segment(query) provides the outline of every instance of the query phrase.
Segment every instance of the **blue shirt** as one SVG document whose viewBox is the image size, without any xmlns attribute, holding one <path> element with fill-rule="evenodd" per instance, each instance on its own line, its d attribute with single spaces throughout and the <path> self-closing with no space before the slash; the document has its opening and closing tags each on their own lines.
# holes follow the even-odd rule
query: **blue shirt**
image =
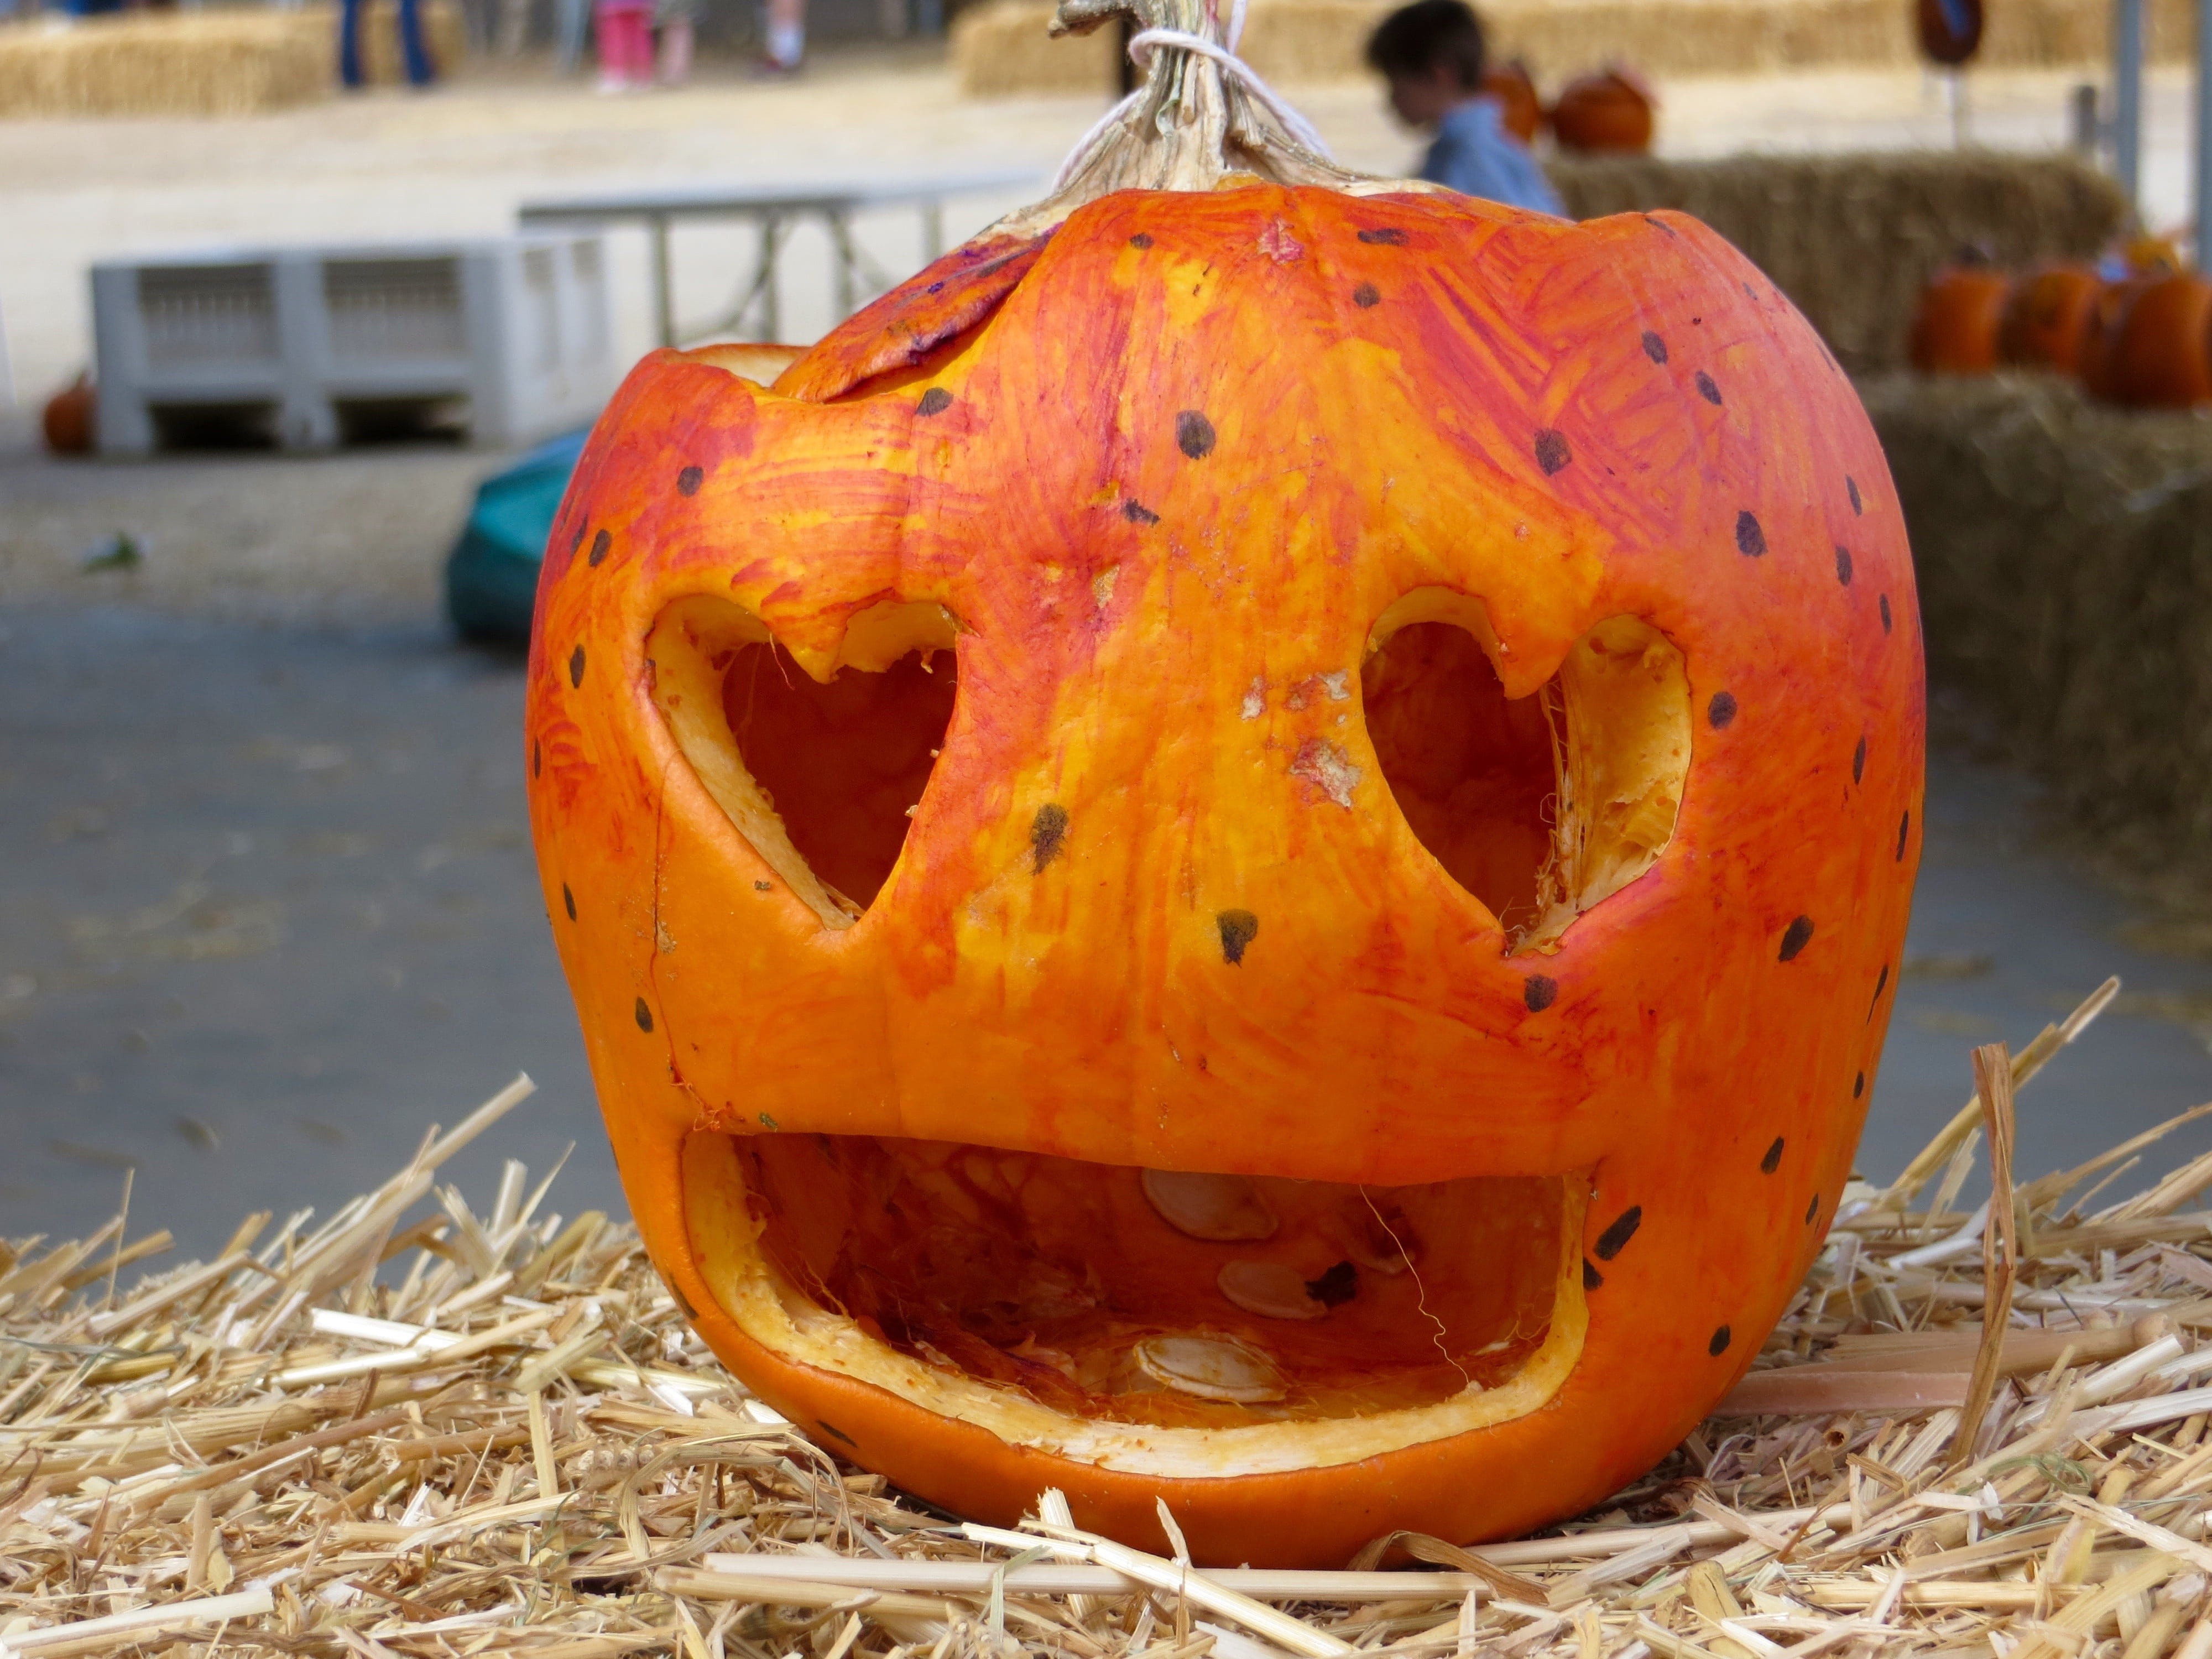
<svg viewBox="0 0 2212 1659">
<path fill-rule="evenodd" d="M 1528 148 L 1503 127 L 1501 109 L 1495 100 L 1483 95 L 1457 105 L 1442 118 L 1437 136 L 1428 152 L 1419 177 L 1466 194 L 1506 204 L 1565 216 L 1564 207 Z"/>
</svg>

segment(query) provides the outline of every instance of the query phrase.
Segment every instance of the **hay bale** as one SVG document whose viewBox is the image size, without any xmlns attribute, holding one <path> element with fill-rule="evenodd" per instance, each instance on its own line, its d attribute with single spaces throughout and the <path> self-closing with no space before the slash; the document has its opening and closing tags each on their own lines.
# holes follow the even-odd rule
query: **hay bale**
<svg viewBox="0 0 2212 1659">
<path fill-rule="evenodd" d="M 1668 206 L 1691 213 L 1739 246 L 1804 311 L 1848 369 L 1858 374 L 1900 367 L 1915 296 L 1930 272 L 1966 243 L 1981 244 L 2006 265 L 2025 264 L 2045 258 L 2091 258 L 2118 230 L 2125 205 L 2112 179 L 2071 158 L 1971 151 L 1738 157 L 1674 162 L 1648 157 L 1561 158 L 1548 167 L 1569 210 L 1579 218 Z"/>
<path fill-rule="evenodd" d="M 82 116 L 236 117 L 295 106 L 328 96 L 335 86 L 337 21 L 334 6 L 319 5 L 296 9 L 141 12 L 91 18 L 64 26 L 46 21 L 0 24 L 0 118 L 30 118 Z M 363 34 L 365 68 L 373 82 L 394 85 L 404 79 L 396 27 L 396 0 L 370 0 Z M 426 0 L 423 25 L 433 59 L 443 72 L 458 66 L 466 52 L 465 24 L 454 0 Z"/>
<path fill-rule="evenodd" d="M 962 95 L 974 99 L 1109 92 L 1115 85 L 1116 34 L 1113 29 L 1101 29 L 1085 36 L 1053 40 L 1047 33 L 1054 9 L 1054 0 L 988 0 L 963 9 L 951 23 L 950 46 L 956 81 Z"/>
<path fill-rule="evenodd" d="M 2051 376 L 1929 378 L 1899 375 L 1864 384 L 1864 399 L 1887 452 L 1913 544 L 1931 675 L 1971 694 L 2008 748 L 2049 782 L 2057 806 L 2125 860 L 2168 865 L 2212 853 L 2212 414 L 2125 411 L 2090 403 L 2072 383 Z"/>
<path fill-rule="evenodd" d="M 1893 0 L 1487 0 L 1480 8 L 1498 54 L 1527 61 L 1547 83 L 1614 59 L 1662 77 L 1759 74 L 1793 69 L 1902 69 L 1918 63 L 1909 7 Z M 1047 42 L 1053 0 L 990 0 L 962 12 L 953 25 L 954 61 L 963 95 L 986 97 L 1085 91 L 1113 83 L 1112 52 L 1102 33 L 1079 41 Z M 1252 0 L 1243 53 L 1265 77 L 1281 82 L 1326 82 L 1361 75 L 1364 42 L 1392 0 Z M 2010 0 L 1991 12 L 1980 63 L 2006 68 L 2094 65 L 2109 57 L 2109 0 Z M 2185 62 L 2194 48 L 2193 0 L 2149 0 L 2147 47 L 2155 61 Z"/>
<path fill-rule="evenodd" d="M 243 12 L 143 13 L 89 19 L 64 27 L 36 21 L 0 26 L 0 118 L 39 118 L 92 116 L 240 116 L 296 106 L 325 96 L 332 81 L 331 35 L 309 40 L 291 13 Z"/>
</svg>

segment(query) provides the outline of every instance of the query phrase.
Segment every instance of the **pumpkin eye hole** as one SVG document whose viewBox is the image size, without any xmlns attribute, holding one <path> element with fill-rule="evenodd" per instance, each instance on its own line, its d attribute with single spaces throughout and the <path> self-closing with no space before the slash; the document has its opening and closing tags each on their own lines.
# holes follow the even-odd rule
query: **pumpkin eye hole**
<svg viewBox="0 0 2212 1659">
<path fill-rule="evenodd" d="M 1378 762 L 1407 824 L 1455 882 L 1492 911 L 1516 952 L 1553 945 L 1577 916 L 1645 872 L 1671 841 L 1686 784 L 1692 729 L 1688 679 L 1681 652 L 1645 621 L 1622 615 L 1596 623 L 1567 651 L 1556 672 L 1533 695 L 1509 699 L 1493 665 L 1498 647 L 1481 601 L 1446 589 L 1419 589 L 1397 603 L 1376 623 L 1362 676 L 1363 711 Z"/>
<path fill-rule="evenodd" d="M 830 928 L 849 926 L 875 901 L 891 873 L 946 735 L 957 699 L 957 667 L 951 618 L 935 605 L 878 605 L 854 618 L 827 681 L 817 680 L 749 613 L 720 600 L 689 599 L 670 607 L 649 641 L 656 697 L 681 750 L 738 831 Z"/>
<path fill-rule="evenodd" d="M 1541 880 L 1552 852 L 1551 817 L 1558 793 L 1551 710 L 1556 708 L 1557 689 L 1510 702 L 1475 635 L 1453 622 L 1431 621 L 1407 624 L 1389 636 L 1362 669 L 1362 699 L 1369 734 L 1395 800 L 1415 836 L 1456 883 L 1483 902 L 1510 933 L 1530 926 L 1542 911 Z"/>
</svg>

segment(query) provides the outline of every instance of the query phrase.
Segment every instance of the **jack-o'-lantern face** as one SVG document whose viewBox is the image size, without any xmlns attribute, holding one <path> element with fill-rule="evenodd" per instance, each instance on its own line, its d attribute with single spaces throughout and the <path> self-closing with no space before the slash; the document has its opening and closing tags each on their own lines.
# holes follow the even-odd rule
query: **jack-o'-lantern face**
<svg viewBox="0 0 2212 1659">
<path fill-rule="evenodd" d="M 1398 1526 L 1465 1540 L 1538 1523 L 1596 1499 L 1662 1455 L 1745 1369 L 1815 1249 L 1850 1164 L 1906 918 L 1921 769 L 1920 656 L 1905 542 L 1878 447 L 1846 380 L 1773 288 L 1709 231 L 1671 215 L 1574 226 L 1437 195 L 1355 195 L 1248 183 L 1213 192 L 1109 194 L 1034 241 L 963 250 L 836 333 L 764 389 L 760 359 L 662 352 L 637 368 L 586 450 L 544 574 L 529 707 L 534 820 L 552 914 L 628 1189 L 662 1270 L 731 1367 L 830 1448 L 963 1513 L 1007 1522 L 1046 1484 L 1066 1489 L 1079 1522 L 1146 1542 L 1164 1495 L 1202 1559 L 1334 1563 Z"/>
</svg>

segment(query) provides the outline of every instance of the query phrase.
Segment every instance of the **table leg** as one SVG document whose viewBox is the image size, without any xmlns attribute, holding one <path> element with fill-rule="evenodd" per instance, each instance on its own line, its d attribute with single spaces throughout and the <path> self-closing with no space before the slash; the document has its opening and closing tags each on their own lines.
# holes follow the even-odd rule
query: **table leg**
<svg viewBox="0 0 2212 1659">
<path fill-rule="evenodd" d="M 836 314 L 832 326 L 850 316 L 854 309 L 854 255 L 848 220 L 844 214 L 832 210 L 824 213 L 833 251 L 833 295 Z"/>
<path fill-rule="evenodd" d="M 941 198 L 930 198 L 921 204 L 924 264 L 934 264 L 942 255 L 944 251 L 944 216 L 943 204 Z"/>
<path fill-rule="evenodd" d="M 762 221 L 761 279 L 763 330 L 768 343 L 781 343 L 781 321 L 778 267 L 783 227 L 781 216 L 770 215 Z"/>
<path fill-rule="evenodd" d="M 673 349 L 678 343 L 673 313 L 672 283 L 670 258 L 668 219 L 663 215 L 653 215 L 648 222 L 656 331 L 659 345 Z"/>
</svg>

